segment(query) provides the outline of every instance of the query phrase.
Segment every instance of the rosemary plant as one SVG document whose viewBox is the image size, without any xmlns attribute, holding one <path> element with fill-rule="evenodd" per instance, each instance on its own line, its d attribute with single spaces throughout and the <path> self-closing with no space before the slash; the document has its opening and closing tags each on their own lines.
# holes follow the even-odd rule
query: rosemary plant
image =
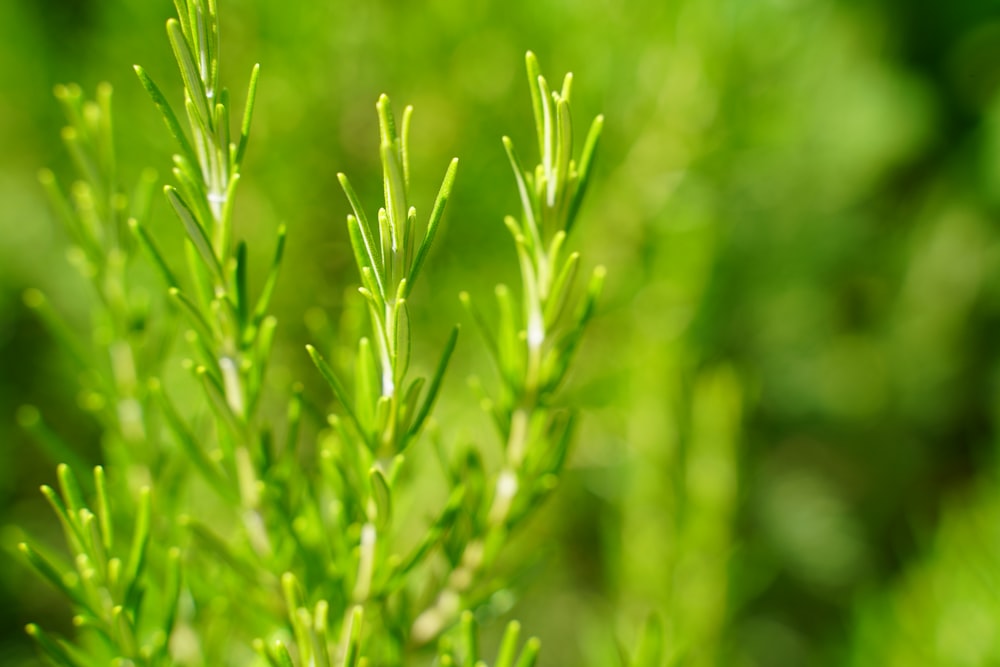
<svg viewBox="0 0 1000 667">
<path fill-rule="evenodd" d="M 141 66 L 134 69 L 176 142 L 172 184 L 163 188 L 185 250 L 183 271 L 161 251 L 147 222 L 148 192 L 155 178 L 145 174 L 131 208 L 116 184 L 108 88 L 100 88 L 98 103 L 83 102 L 76 88 L 59 89 L 72 125 L 65 135 L 82 177 L 69 205 L 47 171 L 42 177 L 79 248 L 72 254 L 93 282 L 104 319 L 97 342 L 111 351 L 108 366 L 90 373 L 107 433 L 105 461 L 82 486 L 82 465 L 29 408 L 21 420 L 65 463 L 58 467 L 59 492 L 42 487 L 64 530 L 72 566 L 38 546 L 20 546 L 28 562 L 70 599 L 80 636 L 72 642 L 28 626 L 48 660 L 61 667 L 192 665 L 348 666 L 413 664 L 423 658 L 440 665 L 485 665 L 478 646 L 477 615 L 511 578 L 498 561 L 511 532 L 537 509 L 559 480 L 573 432 L 574 412 L 556 400 L 585 327 L 592 316 L 605 271 L 598 267 L 583 292 L 576 286 L 580 255 L 564 250 L 586 188 L 603 120 L 594 120 L 579 158 L 574 158 L 570 110 L 571 75 L 553 92 L 529 52 L 527 69 L 541 158 L 538 167 L 525 171 L 509 139 L 503 139 L 522 204 L 520 219 L 506 218 L 522 271 L 519 290 L 498 286 L 495 325 L 462 295 L 500 372 L 501 384 L 484 402 L 496 425 L 504 451 L 499 469 L 486 470 L 483 442 L 450 454 L 436 437 L 435 448 L 417 444 L 433 412 L 459 333 L 454 326 L 429 377 L 411 377 L 411 339 L 428 334 L 411 330 L 408 306 L 454 187 L 458 161 L 452 159 L 426 218 L 412 205 L 409 141 L 413 108 L 407 106 L 398 120 L 386 95 L 376 102 L 384 203 L 371 217 L 345 174 L 338 175 L 351 210 L 346 222 L 369 322 L 350 363 L 328 362 L 317 346 L 307 350 L 336 403 L 312 443 L 301 425 L 307 402 L 299 386 L 292 389 L 282 435 L 261 406 L 283 399 L 265 393 L 265 377 L 278 323 L 268 313 L 283 255 L 285 229 L 277 230 L 274 258 L 256 298 L 251 297 L 247 245 L 238 238 L 233 204 L 247 152 L 259 67 L 253 67 L 238 133 L 231 130 L 232 101 L 220 78 L 220 21 L 215 0 L 175 0 L 177 15 L 166 26 L 183 85 L 183 113 L 177 115 L 167 96 Z M 190 350 L 183 363 L 203 397 L 199 407 L 176 399 L 183 391 L 156 362 L 134 362 L 151 340 L 159 347 L 150 359 L 167 360 L 175 314 Z M 143 317 L 147 297 L 130 292 L 124 266 L 141 255 L 159 274 L 170 312 L 158 326 Z M 400 505 L 428 505 L 414 479 L 419 458 L 440 461 L 448 489 L 422 526 L 400 516 Z M 511 622 L 502 638 L 494 667 L 531 667 L 538 657 L 539 640 L 520 641 L 520 624 Z M 66 330 L 37 292 L 26 298 L 59 331 Z M 141 465 L 143 484 L 125 483 Z"/>
<path fill-rule="evenodd" d="M 58 86 L 54 92 L 65 113 L 68 123 L 61 135 L 77 172 L 68 197 L 51 171 L 43 169 L 39 178 L 71 240 L 67 258 L 87 282 L 96 299 L 92 309 L 92 334 L 89 339 L 78 336 L 39 290 L 30 290 L 24 295 L 25 303 L 37 312 L 79 365 L 83 377 L 84 405 L 98 417 L 104 429 L 108 461 L 127 469 L 132 464 L 156 468 L 162 463 L 149 422 L 151 407 L 146 382 L 158 370 L 164 347 L 170 342 L 169 328 L 157 330 L 149 325 L 150 318 L 159 315 L 159 306 L 135 279 L 134 270 L 139 248 L 127 229 L 147 218 L 156 175 L 151 171 L 144 172 L 130 198 L 120 184 L 112 136 L 111 87 L 105 84 L 98 88 L 96 100 L 86 100 L 78 86 Z M 79 456 L 44 422 L 39 409 L 27 405 L 20 411 L 20 421 L 57 460 L 65 460 L 81 467 Z"/>
</svg>

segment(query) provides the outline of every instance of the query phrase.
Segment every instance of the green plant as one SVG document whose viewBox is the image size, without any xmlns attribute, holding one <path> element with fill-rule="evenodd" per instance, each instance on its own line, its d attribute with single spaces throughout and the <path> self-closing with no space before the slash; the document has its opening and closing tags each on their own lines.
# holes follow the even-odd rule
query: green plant
<svg viewBox="0 0 1000 667">
<path fill-rule="evenodd" d="M 307 350 L 333 392 L 334 410 L 311 410 L 301 387 L 292 386 L 283 424 L 264 409 L 280 400 L 267 392 L 266 374 L 278 323 L 268 313 L 283 256 L 285 229 L 278 229 L 274 258 L 256 298 L 251 297 L 248 245 L 238 239 L 233 205 L 248 145 L 259 67 L 253 69 L 238 135 L 231 133 L 231 97 L 220 81 L 219 20 L 215 0 L 175 0 L 177 15 L 166 26 L 183 84 L 183 114 L 177 115 L 166 95 L 141 66 L 135 70 L 177 144 L 172 182 L 163 190 L 182 231 L 186 268 L 182 273 L 160 248 L 148 224 L 146 193 L 155 178 L 145 175 L 131 216 L 116 183 L 109 89 L 101 88 L 97 104 L 85 102 L 77 89 L 59 89 L 71 123 L 65 138 L 83 179 L 74 188 L 74 206 L 67 205 L 47 172 L 42 177 L 77 244 L 109 325 L 96 327 L 98 348 L 111 345 L 110 370 L 95 369 L 93 349 L 78 354 L 103 419 L 105 467 L 94 469 L 92 488 L 75 481 L 82 466 L 30 408 L 22 419 L 59 458 L 60 493 L 42 489 L 63 526 L 72 566 L 42 547 L 21 545 L 28 562 L 70 599 L 80 635 L 73 643 L 29 627 L 48 659 L 59 666 L 248 664 L 337 666 L 413 664 L 437 642 L 436 665 L 481 665 L 475 612 L 488 612 L 493 594 L 512 585 L 512 572 L 500 559 L 511 533 L 534 513 L 559 480 L 573 434 L 574 411 L 557 398 L 584 330 L 593 314 L 605 271 L 598 267 L 581 295 L 575 286 L 581 258 L 564 248 L 583 199 L 603 120 L 594 120 L 578 161 L 574 159 L 569 103 L 572 79 L 568 74 L 559 92 L 550 90 L 532 53 L 526 57 L 541 163 L 525 171 L 509 139 L 503 138 L 522 204 L 521 218 L 506 217 L 521 268 L 520 290 L 498 286 L 496 318 L 482 314 L 461 294 L 499 371 L 500 387 L 484 403 L 503 443 L 500 469 L 489 469 L 483 441 L 450 451 L 439 436 L 420 444 L 459 334 L 453 327 L 431 376 L 411 378 L 411 338 L 408 305 L 456 181 L 457 159 L 449 165 L 425 226 L 411 204 L 409 142 L 412 106 L 397 121 L 386 95 L 376 103 L 385 205 L 371 218 L 346 176 L 338 176 L 353 212 L 346 221 L 369 323 L 349 363 L 330 362 L 311 344 Z M 154 323 L 144 292 L 132 291 L 127 264 L 141 264 L 138 249 L 152 266 L 167 292 Z M 532 638 L 518 652 L 520 625 L 509 624 L 494 666 L 531 667 L 540 647 Z M 447 489 L 439 498 L 427 495 L 413 460 L 438 460 Z M 169 374 L 174 326 L 183 327 L 187 380 Z M 27 298 L 59 332 L 66 329 L 34 291 Z M 399 505 L 419 507 L 433 518 L 427 521 L 400 518 Z M 123 550 L 122 526 L 131 526 L 131 547 Z M 148 346 L 148 361 L 128 366 Z M 307 424 L 308 412 L 319 412 L 319 424 Z M 193 387 L 202 401 L 183 400 Z"/>
</svg>

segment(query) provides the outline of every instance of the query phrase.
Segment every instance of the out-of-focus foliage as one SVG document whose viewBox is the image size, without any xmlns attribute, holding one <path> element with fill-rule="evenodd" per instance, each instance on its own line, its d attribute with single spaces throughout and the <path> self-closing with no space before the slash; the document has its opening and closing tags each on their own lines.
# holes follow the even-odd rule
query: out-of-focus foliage
<svg viewBox="0 0 1000 667">
<path fill-rule="evenodd" d="M 549 71 L 578 73 L 574 104 L 584 119 L 603 112 L 608 120 L 593 185 L 574 234 L 587 257 L 608 265 L 608 288 L 568 390 L 589 408 L 565 482 L 531 530 L 550 547 L 527 572 L 516 616 L 545 646 L 540 664 L 615 664 L 619 637 L 630 653 L 648 615 L 657 615 L 666 660 L 725 665 L 978 664 L 996 655 L 990 632 L 1000 619 L 988 582 L 999 561 L 992 534 L 998 329 L 1000 325 L 1000 11 L 984 0 L 913 4 L 902 0 L 742 0 L 481 2 L 329 3 L 222 0 L 225 76 L 244 77 L 254 61 L 263 63 L 252 147 L 244 167 L 238 215 L 255 267 L 266 267 L 275 227 L 289 226 L 286 268 L 272 307 L 280 323 L 270 381 L 279 388 L 302 379 L 321 389 L 301 346 L 314 332 L 336 330 L 353 270 L 336 173 L 347 170 L 364 189 L 380 182 L 371 102 L 383 91 L 414 104 L 413 173 L 434 175 L 455 154 L 463 166 L 421 290 L 457 296 L 412 309 L 415 327 L 464 320 L 456 292 L 488 295 L 496 274 L 517 275 L 499 218 L 518 209 L 499 135 L 511 131 L 516 145 L 531 145 L 529 106 L 521 78 L 522 53 L 533 48 Z M 71 322 L 84 327 L 91 295 L 62 257 L 66 241 L 34 176 L 43 165 L 67 174 L 52 86 L 76 80 L 91 94 L 102 79 L 114 85 L 122 181 L 133 183 L 147 164 L 167 175 L 171 144 L 129 65 L 139 61 L 159 81 L 174 71 L 160 35 L 172 3 L 131 0 L 15 1 L 0 4 L 0 484 L 5 552 L 21 538 L 14 524 L 55 544 L 55 528 L 36 491 L 54 469 L 13 417 L 24 402 L 43 407 L 46 421 L 89 462 L 97 462 L 97 422 L 80 405 L 74 367 L 20 300 L 25 287 L 40 286 Z M 56 594 L 29 578 L 12 554 L 0 567 L 0 663 L 32 664 L 34 654 L 21 631 L 28 619 L 69 623 Z M 488 427 L 462 387 L 462 374 L 491 372 L 474 364 L 472 335 L 458 347 L 439 415 L 474 433 Z M 152 229 L 175 224 L 164 202 L 154 203 Z M 413 358 L 432 365 L 435 351 L 415 349 Z M 430 181 L 414 183 L 414 192 L 434 192 Z"/>
</svg>

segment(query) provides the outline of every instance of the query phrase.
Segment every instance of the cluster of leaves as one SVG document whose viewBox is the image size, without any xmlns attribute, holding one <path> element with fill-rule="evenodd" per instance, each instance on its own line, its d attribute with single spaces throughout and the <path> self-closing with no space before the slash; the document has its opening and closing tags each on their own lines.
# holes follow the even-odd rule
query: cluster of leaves
<svg viewBox="0 0 1000 667">
<path fill-rule="evenodd" d="M 250 296 L 247 245 L 235 240 L 233 205 L 249 138 L 259 67 L 252 72 L 239 134 L 231 134 L 231 97 L 220 81 L 218 9 L 214 0 L 175 0 L 177 15 L 166 27 L 184 86 L 184 114 L 178 115 L 150 75 L 139 66 L 135 70 L 177 143 L 172 184 L 163 189 L 182 231 L 187 270 L 180 272 L 160 249 L 147 223 L 148 193 L 156 177 L 145 175 L 131 216 L 115 182 L 109 90 L 102 87 L 97 104 L 84 102 L 76 89 L 60 90 L 72 125 L 65 135 L 81 175 L 71 205 L 60 193 L 51 174 L 43 173 L 109 321 L 97 342 L 111 351 L 110 370 L 86 378 L 107 408 L 105 455 L 114 484 L 107 484 L 103 467 L 94 472 L 94 512 L 71 472 L 80 464 L 31 409 L 21 419 L 68 465 L 58 468 L 62 495 L 43 489 L 65 530 L 73 568 L 29 545 L 21 547 L 32 565 L 67 595 L 74 606 L 81 637 L 72 643 L 29 626 L 47 657 L 59 666 L 247 663 L 332 667 L 402 663 L 437 642 L 437 665 L 481 665 L 475 616 L 511 579 L 496 567 L 509 535 L 556 485 L 573 432 L 574 414 L 554 401 L 600 292 L 604 271 L 599 267 L 581 296 L 576 292 L 579 255 L 564 250 L 587 183 L 603 120 L 595 119 L 580 158 L 574 159 L 569 106 L 571 75 L 558 93 L 550 90 L 532 53 L 526 59 L 542 163 L 525 171 L 508 138 L 504 140 L 522 202 L 521 219 L 507 218 L 521 265 L 520 294 L 499 285 L 495 325 L 462 294 L 501 373 L 495 399 L 482 398 L 504 444 L 501 469 L 489 471 L 481 442 L 450 455 L 438 440 L 434 450 L 449 488 L 419 531 L 393 507 L 414 502 L 412 450 L 430 417 L 459 333 L 455 326 L 430 377 L 409 377 L 411 341 L 408 300 L 431 247 L 455 181 L 458 161 L 452 160 L 424 226 L 411 203 L 409 144 L 412 107 L 405 108 L 399 124 L 385 95 L 377 103 L 385 204 L 370 218 L 346 175 L 338 176 L 353 212 L 346 220 L 369 322 L 348 364 L 329 363 L 316 346 L 306 347 L 336 401 L 313 441 L 301 435 L 307 403 L 299 387 L 292 388 L 283 438 L 265 415 L 265 375 L 278 322 L 268 312 L 283 255 L 284 227 L 277 232 L 275 256 L 257 299 Z M 149 324 L 124 266 L 139 250 L 164 283 L 162 330 Z M 177 322 L 191 351 L 183 363 L 206 408 L 192 408 L 176 399 L 185 390 L 162 379 Z M 498 667 L 531 667 L 538 653 L 538 640 L 530 639 L 519 652 L 520 625 L 511 623 L 494 663 Z M 114 535 L 134 514 L 131 548 L 124 558 Z M 62 331 L 53 310 L 33 291 L 28 299 Z M 82 368 L 93 369 L 93 349 L 79 353 Z M 138 367 L 128 362 L 148 347 L 150 361 Z"/>
</svg>

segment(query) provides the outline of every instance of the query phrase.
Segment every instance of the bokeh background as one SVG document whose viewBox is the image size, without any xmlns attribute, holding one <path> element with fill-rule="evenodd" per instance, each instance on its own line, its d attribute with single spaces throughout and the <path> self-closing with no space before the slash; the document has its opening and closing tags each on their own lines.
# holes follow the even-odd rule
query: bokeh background
<svg viewBox="0 0 1000 667">
<path fill-rule="evenodd" d="M 511 612 L 544 641 L 543 665 L 615 664 L 615 640 L 630 646 L 650 612 L 664 619 L 672 665 L 982 665 L 1000 661 L 1000 499 L 996 467 L 1000 385 L 1000 8 L 985 0 L 624 0 L 280 2 L 222 0 L 224 70 L 238 100 L 252 63 L 263 63 L 257 115 L 236 218 L 261 278 L 277 224 L 288 223 L 290 250 L 274 306 L 282 326 L 272 382 L 279 391 L 298 378 L 321 391 L 301 346 L 338 315 L 354 277 L 336 172 L 347 171 L 370 203 L 379 193 L 374 102 L 380 92 L 414 106 L 414 185 L 426 210 L 450 156 L 462 159 L 456 192 L 424 283 L 414 296 L 415 321 L 425 323 L 430 351 L 463 316 L 455 295 L 463 288 L 486 300 L 495 281 L 515 279 L 516 265 L 501 219 L 518 205 L 499 137 L 509 133 L 527 154 L 533 136 L 522 54 L 532 48 L 550 80 L 575 72 L 574 107 L 579 128 L 599 111 L 608 118 L 599 163 L 572 245 L 609 269 L 609 286 L 566 396 L 587 411 L 567 480 L 530 533 L 546 541 L 548 556 L 526 574 L 524 598 Z M 72 80 L 91 93 L 101 80 L 113 83 L 122 171 L 130 183 L 146 165 L 168 174 L 171 141 L 130 68 L 140 62 L 175 99 L 180 90 L 162 24 L 174 9 L 167 0 L 7 0 L 0 4 L 0 623 L 0 664 L 36 664 L 23 623 L 69 624 L 66 606 L 13 556 L 19 535 L 53 530 L 36 487 L 52 479 L 53 464 L 16 424 L 19 405 L 41 405 L 49 423 L 89 461 L 99 461 L 99 429 L 80 404 L 77 369 L 21 301 L 26 287 L 41 287 L 71 324 L 85 331 L 90 294 L 64 257 L 68 239 L 50 212 L 35 174 L 43 165 L 69 177 L 52 87 Z M 463 377 L 486 370 L 479 341 L 468 326 L 441 408 L 461 439 L 478 428 Z M 175 221 L 157 201 L 153 232 L 168 237 Z"/>
</svg>

